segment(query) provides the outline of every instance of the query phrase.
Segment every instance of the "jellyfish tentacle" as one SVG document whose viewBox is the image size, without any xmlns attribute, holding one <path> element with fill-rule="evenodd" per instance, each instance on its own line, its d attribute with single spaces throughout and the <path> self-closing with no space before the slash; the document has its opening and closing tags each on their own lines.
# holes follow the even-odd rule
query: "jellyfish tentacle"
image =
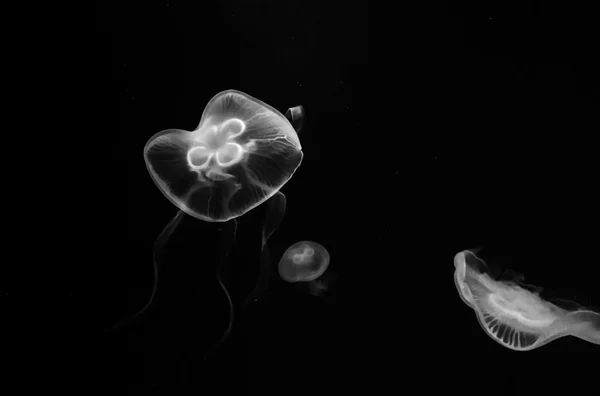
<svg viewBox="0 0 600 396">
<path fill-rule="evenodd" d="M 262 229 L 262 234 L 260 258 L 260 274 L 255 287 L 251 293 L 245 298 L 244 307 L 247 307 L 257 302 L 264 293 L 268 286 L 273 274 L 270 258 L 270 252 L 267 245 L 267 241 L 279 227 L 285 214 L 287 198 L 282 192 L 277 192 L 267 203 L 267 207 L 266 214 Z"/>
<path fill-rule="evenodd" d="M 274 231 L 278 229 L 284 216 L 286 208 L 287 202 L 286 196 L 282 192 L 278 192 L 268 201 L 267 211 L 266 215 L 265 222 L 262 229 L 262 245 L 263 249 L 268 239 L 273 235 Z"/>
<path fill-rule="evenodd" d="M 163 229 L 155 241 L 153 255 L 153 271 L 154 279 L 152 291 L 149 300 L 143 308 L 135 314 L 130 316 L 126 319 L 117 323 L 109 328 L 105 329 L 105 332 L 112 332 L 127 326 L 144 314 L 151 308 L 158 289 L 159 273 L 166 245 L 174 231 L 180 223 L 183 217 L 183 211 L 179 210 L 175 215 Z"/>
<path fill-rule="evenodd" d="M 207 360 L 229 336 L 232 330 L 235 317 L 235 313 L 232 299 L 226 287 L 227 279 L 227 269 L 228 257 L 230 254 L 236 241 L 237 229 L 237 221 L 234 219 L 223 224 L 220 228 L 221 237 L 219 244 L 219 263 L 218 263 L 215 275 L 217 280 L 227 299 L 229 312 L 229 319 L 227 327 L 221 337 L 205 354 L 203 359 Z"/>
</svg>

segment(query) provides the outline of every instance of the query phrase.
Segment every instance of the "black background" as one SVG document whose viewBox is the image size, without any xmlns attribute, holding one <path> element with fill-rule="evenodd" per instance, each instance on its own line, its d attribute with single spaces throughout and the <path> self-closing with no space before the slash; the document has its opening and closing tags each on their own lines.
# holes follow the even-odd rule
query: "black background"
<svg viewBox="0 0 600 396">
<path fill-rule="evenodd" d="M 287 248 L 302 240 L 316 241 L 330 253 L 332 278 L 329 294 L 322 298 L 310 296 L 306 289 L 274 280 L 258 305 L 242 310 L 240 302 L 253 289 L 259 271 L 260 225 L 265 212 L 262 206 L 238 220 L 237 242 L 228 270 L 228 288 L 236 308 L 233 333 L 212 358 L 204 363 L 201 357 L 219 340 L 229 321 L 227 301 L 215 278 L 218 224 L 205 224 L 186 216 L 170 242 L 157 305 L 146 318 L 123 333 L 105 335 L 101 341 L 108 383 L 122 384 L 132 393 L 150 390 L 237 394 L 282 386 L 307 370 L 325 378 L 337 374 L 326 367 L 354 364 L 344 351 L 349 341 L 343 334 L 349 317 L 343 313 L 336 286 L 344 276 L 344 267 L 366 262 L 375 246 L 367 241 L 380 238 L 371 221 L 376 195 L 377 164 L 370 179 L 361 162 L 369 149 L 374 130 L 365 130 L 372 114 L 369 60 L 368 13 L 366 4 L 318 4 L 218 2 L 196 6 L 174 2 L 127 8 L 98 8 L 97 24 L 111 49 L 112 86 L 115 94 L 117 140 L 111 146 L 116 164 L 112 183 L 123 186 L 126 200 L 118 211 L 105 215 L 116 220 L 108 259 L 99 275 L 105 283 L 94 324 L 105 327 L 139 310 L 148 298 L 152 284 L 152 246 L 158 234 L 178 210 L 160 193 L 147 172 L 142 150 L 149 137 L 166 128 L 195 129 L 207 103 L 216 93 L 233 88 L 258 98 L 284 113 L 289 108 L 302 104 L 307 116 L 300 137 L 304 154 L 302 165 L 282 191 L 288 199 L 284 220 L 269 243 L 274 268 Z M 346 286 L 346 293 L 353 293 L 354 286 Z"/>
<path fill-rule="evenodd" d="M 132 394 L 149 389 L 197 389 L 226 392 L 267 389 L 298 384 L 345 384 L 374 371 L 385 377 L 386 359 L 404 354 L 420 368 L 433 355 L 441 365 L 463 350 L 502 350 L 479 330 L 472 311 L 461 303 L 453 282 L 453 256 L 461 250 L 484 247 L 494 254 L 513 257 L 517 269 L 542 286 L 565 291 L 565 298 L 598 304 L 597 273 L 593 258 L 597 237 L 597 128 L 598 80 L 591 42 L 594 28 L 588 11 L 553 2 L 522 2 L 517 6 L 479 2 L 464 2 L 394 10 L 375 9 L 364 2 L 223 2 L 192 6 L 171 1 L 139 7 L 98 7 L 96 24 L 101 46 L 112 53 L 105 69 L 114 98 L 113 182 L 125 192 L 106 215 L 114 225 L 106 255 L 112 258 L 99 274 L 103 287 L 93 324 L 100 328 L 132 312 L 142 304 L 151 284 L 151 250 L 155 237 L 177 211 L 156 188 L 145 168 L 141 149 L 150 136 L 166 128 L 195 129 L 207 101 L 223 89 L 237 89 L 262 100 L 281 111 L 300 104 L 306 109 L 306 125 L 300 136 L 305 156 L 301 168 L 283 190 L 289 203 L 283 224 L 273 237 L 273 263 L 291 243 L 312 239 L 329 249 L 338 285 L 334 302 L 301 296 L 281 285 L 273 287 L 267 303 L 247 313 L 219 358 L 205 366 L 196 358 L 220 335 L 226 310 L 224 297 L 210 278 L 214 269 L 203 251 L 214 231 L 185 218 L 178 241 L 180 251 L 166 275 L 174 291 L 186 284 L 196 299 L 174 293 L 152 316 L 147 325 L 126 335 L 103 339 L 114 363 L 107 372 L 118 373 Z M 249 241 L 247 257 L 230 272 L 238 283 L 232 294 L 243 295 L 259 269 Z M 547 345 L 539 351 L 589 349 L 585 343 L 568 338 Z M 246 242 L 257 236 L 253 221 L 263 213 L 261 208 L 240 222 Z"/>
</svg>

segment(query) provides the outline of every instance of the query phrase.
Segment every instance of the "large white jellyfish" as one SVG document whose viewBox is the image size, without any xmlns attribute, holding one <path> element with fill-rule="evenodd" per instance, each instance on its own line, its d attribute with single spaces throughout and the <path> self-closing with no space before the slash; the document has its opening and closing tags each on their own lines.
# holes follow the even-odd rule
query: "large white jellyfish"
<svg viewBox="0 0 600 396">
<path fill-rule="evenodd" d="M 206 222 L 206 229 L 218 233 L 218 245 L 201 246 L 205 249 L 216 249 L 216 278 L 227 299 L 229 307 L 229 322 L 223 335 L 216 345 L 204 355 L 205 359 L 227 338 L 231 331 L 234 319 L 234 304 L 227 290 L 227 275 L 228 263 L 236 241 L 237 218 L 265 202 L 265 213 L 258 219 L 262 234 L 260 250 L 260 275 L 252 292 L 245 298 L 244 307 L 255 304 L 263 295 L 273 274 L 267 241 L 279 226 L 285 213 L 286 197 L 280 190 L 290 179 L 301 163 L 303 156 L 297 133 L 302 129 L 304 117 L 303 106 L 298 106 L 288 109 L 285 116 L 266 104 L 239 91 L 229 90 L 218 94 L 210 100 L 203 112 L 199 126 L 193 131 L 174 129 L 165 130 L 151 137 L 144 148 L 144 158 L 149 174 L 159 189 L 179 210 L 156 239 L 154 247 L 154 281 L 152 293 L 147 303 L 139 312 L 105 330 L 111 332 L 123 329 L 133 322 L 142 319 L 151 309 L 159 288 L 159 278 L 165 251 L 174 232 L 184 219 L 184 213 L 195 220 Z"/>
<path fill-rule="evenodd" d="M 209 102 L 204 110 L 198 127 L 193 131 L 170 129 L 158 133 L 150 138 L 144 149 L 144 157 L 150 175 L 161 191 L 173 204 L 192 217 L 211 222 L 224 222 L 242 215 L 265 201 L 277 192 L 292 176 L 301 163 L 303 156 L 299 139 L 290 121 L 274 108 L 246 94 L 233 90 L 228 90 L 215 95 Z M 302 111 L 301 106 L 290 110 L 292 118 Z"/>
<path fill-rule="evenodd" d="M 498 275 L 498 271 L 491 270 L 485 262 L 470 251 L 465 251 L 455 255 L 455 282 L 462 300 L 473 309 L 481 326 L 492 339 L 506 348 L 517 351 L 526 351 L 538 348 L 556 339 L 570 335 L 600 346 L 600 309 L 580 306 L 577 302 L 554 298 L 548 299 L 549 295 L 544 296 L 543 289 L 524 283 L 524 276 L 510 272 L 507 280 Z"/>
</svg>

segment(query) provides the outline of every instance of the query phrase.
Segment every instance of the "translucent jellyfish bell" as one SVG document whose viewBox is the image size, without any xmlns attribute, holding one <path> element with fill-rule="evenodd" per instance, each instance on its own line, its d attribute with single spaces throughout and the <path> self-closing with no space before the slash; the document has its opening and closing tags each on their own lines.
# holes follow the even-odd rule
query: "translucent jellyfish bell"
<svg viewBox="0 0 600 396">
<path fill-rule="evenodd" d="M 209 222 L 224 222 L 242 215 L 273 196 L 292 176 L 301 163 L 303 156 L 299 139 L 296 131 L 301 127 L 303 110 L 301 106 L 288 110 L 285 117 L 274 108 L 240 91 L 228 90 L 215 95 L 208 103 L 202 115 L 199 126 L 193 131 L 170 129 L 158 133 L 149 139 L 144 149 L 145 162 L 152 178 L 163 194 L 181 210 L 193 217 Z"/>
<path fill-rule="evenodd" d="M 600 346 L 600 310 L 596 307 L 585 307 L 572 300 L 549 298 L 552 294 L 547 292 L 541 287 L 524 282 L 524 275 L 513 271 L 502 271 L 497 264 L 490 265 L 469 250 L 458 253 L 455 257 L 455 282 L 460 296 L 465 303 L 474 310 L 481 326 L 491 339 L 503 347 L 517 351 L 529 351 L 543 346 L 557 339 L 568 336 L 572 336 Z"/>
<path fill-rule="evenodd" d="M 323 296 L 334 282 L 335 277 L 331 271 L 327 271 L 330 263 L 330 256 L 327 250 L 320 244 L 310 241 L 304 241 L 293 244 L 286 250 L 279 262 L 278 268 L 280 277 L 286 282 L 293 283 L 300 286 L 299 288 L 314 296 Z M 328 293 L 331 298 L 336 294 Z M 307 288 L 301 285 L 307 285 Z"/>
<path fill-rule="evenodd" d="M 285 253 L 281 259 L 279 265 L 279 272 L 281 277 L 288 282 L 309 281 L 316 279 L 325 272 L 329 264 L 329 254 L 324 247 L 314 242 L 303 241 L 292 245 Z"/>
</svg>

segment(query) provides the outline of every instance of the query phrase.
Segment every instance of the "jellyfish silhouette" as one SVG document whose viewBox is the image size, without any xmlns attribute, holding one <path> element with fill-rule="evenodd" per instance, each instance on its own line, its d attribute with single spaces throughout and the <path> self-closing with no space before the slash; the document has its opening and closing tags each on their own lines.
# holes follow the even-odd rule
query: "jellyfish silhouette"
<svg viewBox="0 0 600 396">
<path fill-rule="evenodd" d="M 263 203 L 266 209 L 261 228 L 262 232 L 260 255 L 261 270 L 255 287 L 244 301 L 244 307 L 254 304 L 266 289 L 272 274 L 269 263 L 269 251 L 266 243 L 280 225 L 286 210 L 286 197 L 280 190 L 291 178 L 302 162 L 303 154 L 298 136 L 304 124 L 304 110 L 302 106 L 290 107 L 284 115 L 268 105 L 244 93 L 232 89 L 215 95 L 206 106 L 197 129 L 193 131 L 170 129 L 158 133 L 150 138 L 144 148 L 144 157 L 148 172 L 159 189 L 179 210 L 158 236 L 154 244 L 153 257 L 154 280 L 152 292 L 146 305 L 138 312 L 105 330 L 109 332 L 117 331 L 142 318 L 151 311 L 160 283 L 160 273 L 166 249 L 172 236 L 186 214 L 195 219 L 210 223 L 216 223 L 219 240 L 216 268 L 216 279 L 227 298 L 229 309 L 229 323 L 221 338 L 205 355 L 205 359 L 226 340 L 231 332 L 234 321 L 234 305 L 226 284 L 226 275 L 228 268 L 228 258 L 235 246 L 237 229 L 237 219 Z"/>
<path fill-rule="evenodd" d="M 333 280 L 333 276 L 323 277 L 329 266 L 330 260 L 329 252 L 320 244 L 310 241 L 304 241 L 296 243 L 289 247 L 280 259 L 278 267 L 280 277 L 285 281 L 291 283 L 295 283 L 308 284 L 308 290 L 312 296 L 321 296 L 329 287 L 329 283 Z"/>
<path fill-rule="evenodd" d="M 314 242 L 304 241 L 295 244 L 288 248 L 279 263 L 279 271 L 281 278 L 289 282 L 304 282 L 311 281 L 318 278 L 324 273 L 328 266 L 330 261 L 329 254 L 324 247 Z"/>
<path fill-rule="evenodd" d="M 583 306 L 574 300 L 552 297 L 552 292 L 548 293 L 543 287 L 524 282 L 525 276 L 512 270 L 504 271 L 497 263 L 489 264 L 472 251 L 466 250 L 455 255 L 455 283 L 460 296 L 465 304 L 472 308 L 481 327 L 490 338 L 503 347 L 516 351 L 531 351 L 563 337 L 572 336 L 596 345 L 600 345 L 600 309 L 596 306 Z"/>
</svg>

